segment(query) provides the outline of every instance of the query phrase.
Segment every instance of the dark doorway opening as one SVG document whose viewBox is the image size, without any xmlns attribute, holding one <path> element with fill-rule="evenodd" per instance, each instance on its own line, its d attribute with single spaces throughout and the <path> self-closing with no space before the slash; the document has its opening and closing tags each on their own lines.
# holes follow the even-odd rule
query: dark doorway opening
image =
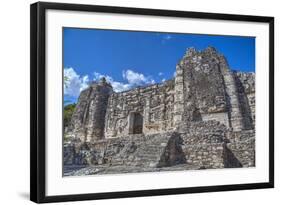
<svg viewBox="0 0 281 205">
<path fill-rule="evenodd" d="M 143 116 L 139 113 L 134 113 L 133 120 L 133 134 L 142 134 L 143 132 Z"/>
</svg>

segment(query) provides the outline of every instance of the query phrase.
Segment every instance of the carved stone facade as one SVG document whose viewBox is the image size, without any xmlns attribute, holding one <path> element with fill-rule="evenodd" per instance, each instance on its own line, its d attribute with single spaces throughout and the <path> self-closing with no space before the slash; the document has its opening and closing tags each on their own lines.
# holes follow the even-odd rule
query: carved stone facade
<svg viewBox="0 0 281 205">
<path fill-rule="evenodd" d="M 170 80 L 162 84 L 158 84 L 146 87 L 133 89 L 125 92 L 112 94 L 109 98 L 107 106 L 107 111 L 105 119 L 105 131 L 104 129 L 105 138 L 118 137 L 130 134 L 149 134 L 166 132 L 174 129 L 173 119 L 174 87 L 174 81 Z M 140 126 L 136 129 L 139 129 L 137 133 L 135 132 L 136 126 Z"/>
<path fill-rule="evenodd" d="M 255 74 L 231 71 L 224 56 L 220 54 L 211 46 L 202 51 L 197 51 L 193 48 L 189 48 L 184 56 L 176 67 L 176 74 L 174 78 L 165 82 L 144 87 L 139 87 L 126 91 L 118 93 L 113 92 L 112 86 L 103 79 L 98 83 L 94 83 L 81 93 L 66 136 L 71 136 L 75 139 L 69 144 L 65 143 L 65 165 L 82 164 L 91 165 L 89 173 L 110 173 L 165 170 L 176 170 L 181 169 L 175 166 L 180 164 L 183 169 L 224 168 L 229 167 L 244 167 L 255 166 Z M 99 172 L 94 170 L 98 167 L 107 167 Z M 73 175 L 79 175 L 79 172 L 72 172 Z"/>
</svg>

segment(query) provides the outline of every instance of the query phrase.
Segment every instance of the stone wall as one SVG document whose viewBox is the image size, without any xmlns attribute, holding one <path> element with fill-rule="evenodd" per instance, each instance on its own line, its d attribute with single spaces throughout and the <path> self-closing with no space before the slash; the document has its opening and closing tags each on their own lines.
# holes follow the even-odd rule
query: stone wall
<svg viewBox="0 0 281 205">
<path fill-rule="evenodd" d="M 133 134 L 134 126 L 134 122 L 137 115 L 142 118 L 143 125 L 141 133 L 147 134 L 158 133 L 171 130 L 173 129 L 173 114 L 174 92 L 174 80 L 170 80 L 162 84 L 156 84 L 151 86 L 143 87 L 136 88 L 126 92 L 115 93 L 110 96 L 107 108 L 105 128 L 105 137 L 109 138 L 112 137 L 118 137 L 126 135 Z"/>
<path fill-rule="evenodd" d="M 198 166 L 202 168 L 224 168 L 224 148 L 226 141 L 226 137 L 227 129 L 225 125 L 218 122 L 218 121 L 213 120 L 209 121 L 204 122 L 204 121 L 193 123 L 189 126 L 188 132 L 182 134 L 183 143 L 182 148 L 184 153 L 187 160 L 187 163 L 194 166 Z"/>
<path fill-rule="evenodd" d="M 232 77 L 226 63 L 222 61 L 221 57 L 214 48 L 210 47 L 202 51 L 197 51 L 193 48 L 188 49 L 183 58 L 177 66 L 177 71 L 176 80 L 180 79 L 178 84 L 183 83 L 177 86 L 181 95 L 181 101 L 184 102 L 179 111 L 183 113 L 181 119 L 185 125 L 181 122 L 180 126 L 189 127 L 185 124 L 191 123 L 193 121 L 199 121 L 201 120 L 206 121 L 215 119 L 229 127 L 231 127 L 230 118 L 230 110 L 229 108 L 231 103 L 229 99 L 230 85 L 235 89 L 234 81 L 226 81 L 225 76 L 227 72 L 231 78 Z"/>
<path fill-rule="evenodd" d="M 188 124 L 195 121 L 202 121 L 217 120 L 235 131 L 254 128 L 255 106 L 255 96 L 254 73 L 250 73 L 234 72 L 230 70 L 226 58 L 215 50 L 215 48 L 210 47 L 202 51 L 198 51 L 193 48 L 189 48 L 184 56 L 177 66 L 176 68 L 175 87 L 175 102 L 174 111 L 175 115 L 174 122 L 180 129 L 188 127 Z"/>
<path fill-rule="evenodd" d="M 80 96 L 71 120 L 70 132 L 80 139 L 84 141 L 93 141 L 98 140 L 104 138 L 105 114 L 106 114 L 108 99 L 113 91 L 111 85 L 105 82 L 105 79 L 103 79 L 98 83 L 94 83 L 86 89 L 81 92 Z"/>
<path fill-rule="evenodd" d="M 245 126 L 245 129 L 254 129 L 255 123 L 255 75 L 254 73 L 234 72 L 237 88 L 239 96 L 239 99 L 241 107 L 241 111 L 243 114 L 243 118 Z"/>
<path fill-rule="evenodd" d="M 185 153 L 187 160 L 187 164 L 193 165 L 197 166 L 202 169 L 219 168 L 224 168 L 223 151 L 223 149 L 224 143 L 215 143 L 213 144 L 207 144 L 189 145 L 185 145 L 183 148 L 183 152 Z"/>
<path fill-rule="evenodd" d="M 228 134 L 227 138 L 229 139 L 229 144 L 228 142 L 227 146 L 232 152 L 236 157 L 242 165 L 244 167 L 251 167 L 255 166 L 255 131 L 253 130 L 244 130 L 246 131 L 236 132 L 232 132 Z"/>
<path fill-rule="evenodd" d="M 247 167 L 251 167 L 255 166 L 255 134 L 253 130 L 249 130 L 236 132 L 230 132 L 225 125 L 224 125 L 214 120 L 213 121 L 201 122 L 195 123 L 190 126 L 188 132 L 181 135 L 183 140 L 182 149 L 188 164 L 194 166 L 198 166 L 202 168 L 228 168 Z"/>
</svg>

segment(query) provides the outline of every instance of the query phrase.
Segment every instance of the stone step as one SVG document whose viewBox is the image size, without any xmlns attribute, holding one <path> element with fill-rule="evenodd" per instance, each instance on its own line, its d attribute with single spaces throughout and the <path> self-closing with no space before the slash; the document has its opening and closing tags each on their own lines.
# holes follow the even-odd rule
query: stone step
<svg viewBox="0 0 281 205">
<path fill-rule="evenodd" d="M 159 157 L 147 156 L 138 156 L 139 159 L 146 160 L 144 159 L 151 160 L 156 160 L 161 159 Z M 135 158 L 135 160 L 136 160 L 136 159 Z"/>
<path fill-rule="evenodd" d="M 171 136 L 169 135 L 162 136 L 156 135 L 151 135 L 149 136 L 133 136 L 128 139 L 130 140 L 125 140 L 121 143 L 123 144 L 127 144 L 129 145 L 134 143 L 137 147 L 135 151 L 131 153 L 128 153 L 129 146 L 122 147 L 118 155 L 114 156 L 111 160 L 111 164 L 114 165 L 121 165 L 149 167 L 154 167 L 158 164 Z M 117 146 L 118 145 L 118 141 L 116 141 Z"/>
<path fill-rule="evenodd" d="M 157 157 L 160 156 L 158 155 L 162 153 L 138 153 L 135 155 L 138 157 Z"/>
<path fill-rule="evenodd" d="M 162 151 L 158 149 L 153 149 L 155 150 L 151 149 L 149 150 L 141 151 L 141 153 L 159 153 Z"/>
</svg>

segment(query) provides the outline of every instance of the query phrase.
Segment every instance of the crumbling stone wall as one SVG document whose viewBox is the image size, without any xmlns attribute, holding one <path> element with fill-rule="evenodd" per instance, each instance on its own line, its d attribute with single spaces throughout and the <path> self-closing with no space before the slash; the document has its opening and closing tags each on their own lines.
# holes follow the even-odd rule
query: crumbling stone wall
<svg viewBox="0 0 281 205">
<path fill-rule="evenodd" d="M 236 80 L 236 84 L 239 96 L 239 104 L 241 107 L 241 111 L 242 113 L 245 126 L 244 128 L 247 129 L 254 129 L 255 123 L 255 74 L 251 72 L 250 73 L 240 72 L 234 72 L 235 80 Z"/>
<path fill-rule="evenodd" d="M 183 143 L 182 148 L 186 158 L 188 164 L 195 165 L 202 168 L 202 169 L 207 168 L 221 168 L 225 167 L 224 156 L 224 147 L 226 143 L 226 139 L 227 127 L 223 124 L 217 121 L 213 120 L 214 121 L 209 121 L 205 122 L 205 121 L 194 123 L 189 126 L 188 132 L 182 134 Z"/>
<path fill-rule="evenodd" d="M 227 137 L 229 140 L 229 144 L 228 142 L 227 146 L 239 161 L 243 167 L 251 167 L 255 166 L 255 131 L 253 130 L 243 130 L 245 131 L 237 132 L 230 132 Z"/>
<path fill-rule="evenodd" d="M 105 127 L 105 137 L 109 138 L 112 137 L 118 137 L 126 135 L 133 134 L 134 121 L 134 117 L 136 114 L 141 115 L 143 123 L 142 133 L 146 134 L 159 133 L 173 129 L 173 118 L 174 88 L 174 81 L 170 80 L 162 84 L 156 84 L 151 86 L 143 87 L 139 87 L 126 92 L 115 93 L 110 96 L 107 108 Z"/>
<path fill-rule="evenodd" d="M 185 152 L 187 160 L 187 164 L 194 165 L 198 166 L 201 169 L 220 168 L 224 168 L 223 152 L 223 148 L 224 144 L 222 143 L 216 143 L 212 144 L 206 144 L 190 145 L 186 145 L 183 147 L 183 151 Z"/>
<path fill-rule="evenodd" d="M 228 71 L 228 67 L 221 61 L 221 57 L 214 48 L 210 47 L 202 51 L 197 51 L 193 48 L 188 49 L 183 58 L 178 65 L 177 68 L 176 82 L 180 81 L 183 84 L 178 86 L 182 102 L 186 102 L 180 107 L 180 112 L 182 112 L 180 127 L 189 127 L 181 122 L 189 124 L 193 121 L 197 121 L 204 120 L 202 121 L 216 120 L 224 124 L 228 127 L 230 127 L 229 104 L 230 104 L 229 99 L 228 89 L 222 70 L 222 68 Z"/>
<path fill-rule="evenodd" d="M 225 57 L 217 52 L 212 46 L 202 51 L 198 51 L 193 48 L 188 49 L 185 55 L 176 67 L 175 88 L 174 124 L 178 126 L 180 129 L 189 127 L 188 125 L 195 121 L 202 121 L 217 120 L 235 131 L 254 128 L 255 106 L 255 94 L 254 73 L 233 72 L 229 68 L 229 66 Z"/>
<path fill-rule="evenodd" d="M 104 138 L 105 114 L 106 114 L 108 99 L 113 91 L 111 85 L 106 82 L 104 78 L 98 83 L 94 83 L 86 89 L 80 93 L 78 102 L 71 120 L 70 131 L 77 137 L 84 141 L 93 141 L 98 140 Z"/>
</svg>

